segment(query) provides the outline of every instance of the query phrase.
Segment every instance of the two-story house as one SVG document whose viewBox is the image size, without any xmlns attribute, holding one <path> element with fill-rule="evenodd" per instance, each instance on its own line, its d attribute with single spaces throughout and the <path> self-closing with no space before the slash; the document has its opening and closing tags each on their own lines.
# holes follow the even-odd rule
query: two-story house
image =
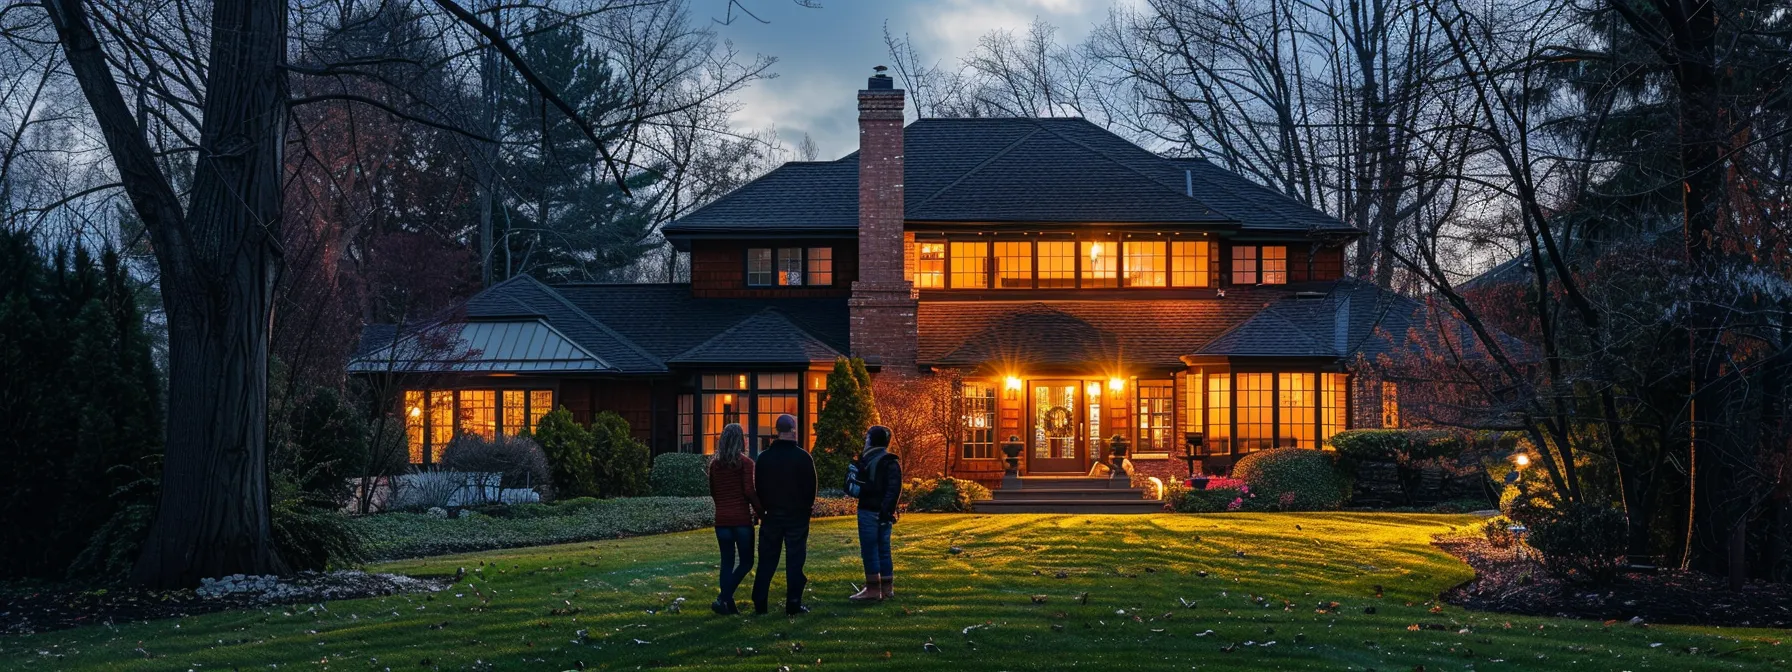
<svg viewBox="0 0 1792 672">
<path fill-rule="evenodd" d="M 725 423 L 740 422 L 756 442 L 770 438 L 773 418 L 786 412 L 813 421 L 821 405 L 826 373 L 841 355 L 863 356 L 875 371 L 950 376 L 957 386 L 947 460 L 951 472 L 995 484 L 1002 468 L 1000 445 L 1011 436 L 1025 444 L 1020 469 L 1027 475 L 1086 473 L 1116 434 L 1127 438 L 1137 463 L 1166 460 L 1197 432 L 1212 466 L 1222 468 L 1235 456 L 1277 445 L 1319 449 L 1341 429 L 1399 423 L 1398 389 L 1391 383 L 1358 379 L 1354 366 L 1424 339 L 1421 304 L 1344 277 L 1345 250 L 1361 231 L 1203 160 L 1161 157 L 1082 119 L 979 118 L 903 120 L 904 94 L 880 73 L 858 92 L 860 150 L 836 161 L 790 162 L 664 227 L 665 236 L 691 259 L 689 284 L 544 284 L 523 276 L 497 285 L 472 298 L 454 320 L 369 341 L 351 368 L 360 374 L 403 381 L 402 402 L 413 462 L 430 463 L 455 434 L 520 432 L 553 406 L 565 406 L 582 422 L 604 409 L 619 412 L 655 451 L 709 452 Z"/>
</svg>

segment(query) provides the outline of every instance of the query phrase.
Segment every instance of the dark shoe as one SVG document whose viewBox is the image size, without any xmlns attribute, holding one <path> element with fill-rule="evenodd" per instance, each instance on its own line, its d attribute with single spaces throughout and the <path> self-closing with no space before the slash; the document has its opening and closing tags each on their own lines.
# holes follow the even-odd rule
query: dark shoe
<svg viewBox="0 0 1792 672">
<path fill-rule="evenodd" d="M 759 615 L 764 615 L 768 613 L 768 610 L 765 605 L 759 602 L 754 602 L 754 614 Z"/>
<path fill-rule="evenodd" d="M 719 599 L 712 601 L 711 608 L 713 612 L 719 615 L 729 615 L 729 610 L 727 605 Z"/>
<path fill-rule="evenodd" d="M 792 616 L 809 613 L 810 609 L 800 603 L 794 602 L 786 603 L 785 610 L 786 614 Z"/>
</svg>

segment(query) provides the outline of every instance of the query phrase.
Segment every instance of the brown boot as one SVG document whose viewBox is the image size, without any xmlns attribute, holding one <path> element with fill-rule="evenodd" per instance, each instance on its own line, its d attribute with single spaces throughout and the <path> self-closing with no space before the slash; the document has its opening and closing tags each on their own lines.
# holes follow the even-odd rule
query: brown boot
<svg viewBox="0 0 1792 672">
<path fill-rule="evenodd" d="M 875 574 L 869 574 L 865 577 L 866 582 L 863 588 L 856 593 L 848 597 L 849 601 L 860 602 L 876 601 L 882 599 L 880 588 L 880 577 Z"/>
<path fill-rule="evenodd" d="M 880 599 L 890 599 L 894 597 L 894 576 L 880 576 Z"/>
</svg>

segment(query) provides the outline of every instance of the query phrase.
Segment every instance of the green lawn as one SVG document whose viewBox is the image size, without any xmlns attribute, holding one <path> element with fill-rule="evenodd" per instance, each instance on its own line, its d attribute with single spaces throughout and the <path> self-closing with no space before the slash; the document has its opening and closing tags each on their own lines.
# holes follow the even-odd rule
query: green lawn
<svg viewBox="0 0 1792 672">
<path fill-rule="evenodd" d="M 843 600 L 860 571 L 850 519 L 820 521 L 810 539 L 811 604 L 815 612 L 801 618 L 712 615 L 714 541 L 706 531 L 388 563 L 376 569 L 441 575 L 466 566 L 472 578 L 445 593 L 306 605 L 0 639 L 0 669 L 279 669 L 402 670 L 683 668 L 770 671 L 781 669 L 1186 669 L 1465 670 L 1570 668 L 1601 670 L 1785 669 L 1792 648 L 1788 631 L 1632 626 L 1471 613 L 1430 601 L 1442 590 L 1469 577 L 1468 568 L 1426 544 L 1432 535 L 1475 523 L 1469 516 L 1378 514 L 1234 514 L 1197 516 L 910 515 L 897 528 L 898 600 L 859 606 Z"/>
</svg>

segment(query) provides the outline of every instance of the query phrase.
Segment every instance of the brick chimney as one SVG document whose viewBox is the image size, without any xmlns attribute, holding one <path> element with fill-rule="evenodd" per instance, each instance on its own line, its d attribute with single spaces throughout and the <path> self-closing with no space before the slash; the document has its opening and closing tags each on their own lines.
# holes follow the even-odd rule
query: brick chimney
<svg viewBox="0 0 1792 672">
<path fill-rule="evenodd" d="M 908 263 L 913 237 L 905 233 L 903 133 L 904 91 L 893 88 L 893 81 L 879 65 L 864 90 L 858 92 L 860 144 L 859 163 L 859 207 L 858 232 L 859 278 L 853 285 L 849 301 L 851 350 L 853 354 L 890 370 L 915 371 L 917 354 L 917 300 Z"/>
</svg>

